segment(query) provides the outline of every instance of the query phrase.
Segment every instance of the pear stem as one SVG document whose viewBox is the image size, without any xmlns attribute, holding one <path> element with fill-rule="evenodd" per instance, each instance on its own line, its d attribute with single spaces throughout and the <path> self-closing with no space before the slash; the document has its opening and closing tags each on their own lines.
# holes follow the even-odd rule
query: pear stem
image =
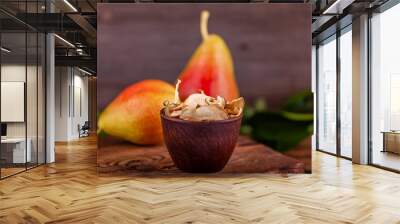
<svg viewBox="0 0 400 224">
<path fill-rule="evenodd" d="M 209 34 L 208 33 L 208 26 L 209 12 L 205 10 L 203 12 L 202 10 L 201 16 L 200 27 L 201 31 L 201 35 L 203 39 L 203 40 L 207 38 Z"/>
<path fill-rule="evenodd" d="M 175 87 L 175 92 L 174 103 L 176 104 L 180 104 L 179 91 L 179 89 L 178 91 L 181 81 L 182 80 L 178 79 Z"/>
</svg>

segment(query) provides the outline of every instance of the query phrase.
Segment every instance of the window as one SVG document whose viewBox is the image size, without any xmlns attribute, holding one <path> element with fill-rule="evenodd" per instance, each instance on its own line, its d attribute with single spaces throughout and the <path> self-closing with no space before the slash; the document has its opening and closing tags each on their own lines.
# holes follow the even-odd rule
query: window
<svg viewBox="0 0 400 224">
<path fill-rule="evenodd" d="M 400 170 L 400 103 L 399 99 L 400 95 L 400 65 L 399 61 L 400 55 L 400 31 L 397 24 L 400 20 L 400 5 L 397 5 L 381 13 L 374 14 L 371 20 L 371 78 L 370 119 L 371 123 L 370 128 L 370 137 L 372 142 L 370 158 L 371 162 L 376 165 L 386 167 L 391 169 Z"/>
<path fill-rule="evenodd" d="M 1 99 L 0 112 L 1 133 L 0 156 L 0 178 L 4 178 L 37 166 L 41 164 L 45 163 L 45 60 L 46 56 L 45 47 L 45 34 L 27 26 L 22 22 L 7 14 L 1 12 L 0 16 L 4 20 L 10 23 L 3 27 L 4 23 L 0 23 L 0 45 L 1 49 L 0 66 L 0 84 Z M 39 13 L 44 2 L 40 1 L 21 2 L 17 3 L 21 11 L 21 17 L 23 13 Z M 0 6 L 9 6 L 11 2 L 1 2 Z"/>
<path fill-rule="evenodd" d="M 317 58 L 317 54 L 316 49 L 317 49 L 315 45 L 313 45 L 312 48 L 312 81 L 311 86 L 313 94 L 313 98 L 314 102 L 318 101 L 316 99 L 316 80 L 317 70 L 316 72 L 317 66 L 317 61 L 316 63 Z M 313 112 L 314 116 L 313 124 L 314 130 L 313 128 L 312 143 L 312 150 L 316 150 L 316 133 L 317 129 L 316 120 L 316 116 L 315 116 L 317 112 L 316 107 L 317 109 L 317 104 L 315 103 L 314 104 Z"/>
<path fill-rule="evenodd" d="M 317 88 L 318 94 L 318 106 L 317 110 L 318 116 L 318 142 L 317 149 L 331 153 L 336 153 L 336 115 L 336 78 L 337 74 L 336 67 L 336 36 L 333 36 L 318 46 L 318 53 L 318 84 Z"/>
<path fill-rule="evenodd" d="M 353 157 L 352 156 L 352 37 L 351 26 L 349 26 L 341 32 L 340 41 L 340 101 L 340 155 L 349 158 Z"/>
<path fill-rule="evenodd" d="M 352 26 L 350 24 L 329 38 L 318 45 L 317 56 L 317 68 L 318 72 L 317 85 L 317 126 L 317 149 L 343 157 L 351 159 L 352 155 Z"/>
</svg>

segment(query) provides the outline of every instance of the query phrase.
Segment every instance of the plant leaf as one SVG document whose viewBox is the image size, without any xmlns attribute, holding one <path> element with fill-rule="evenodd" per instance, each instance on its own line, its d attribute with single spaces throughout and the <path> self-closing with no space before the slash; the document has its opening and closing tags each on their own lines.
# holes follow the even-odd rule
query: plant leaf
<svg viewBox="0 0 400 224">
<path fill-rule="evenodd" d="M 257 113 L 250 119 L 248 123 L 252 128 L 251 136 L 256 140 L 265 144 L 279 151 L 285 151 L 290 149 L 294 147 L 311 134 L 309 127 L 312 122 L 308 121 L 295 121 L 285 118 L 281 113 L 267 112 L 263 112 L 261 113 Z"/>
<path fill-rule="evenodd" d="M 303 91 L 298 93 L 297 93 L 289 98 L 286 104 L 283 109 L 284 111 L 300 113 L 312 114 L 313 112 L 313 93 L 310 91 Z"/>
</svg>

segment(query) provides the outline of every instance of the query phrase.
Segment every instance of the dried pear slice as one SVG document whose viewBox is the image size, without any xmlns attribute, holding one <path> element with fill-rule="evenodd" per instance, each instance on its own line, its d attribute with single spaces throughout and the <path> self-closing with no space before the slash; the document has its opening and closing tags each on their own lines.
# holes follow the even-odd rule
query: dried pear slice
<svg viewBox="0 0 400 224">
<path fill-rule="evenodd" d="M 238 116 L 242 113 L 244 106 L 245 102 L 243 97 L 239 97 L 241 98 L 238 98 L 228 102 L 225 107 L 226 112 L 230 115 L 233 116 Z"/>
<path fill-rule="evenodd" d="M 180 117 L 178 118 L 185 120 L 193 120 L 195 116 L 195 112 L 196 108 L 194 107 L 185 107 L 181 112 Z"/>
<path fill-rule="evenodd" d="M 180 117 L 182 113 L 182 110 L 176 110 L 174 111 L 173 111 L 167 116 L 174 117 L 177 118 L 175 117 Z"/>
<path fill-rule="evenodd" d="M 175 91 L 174 102 L 176 104 L 180 104 L 181 102 L 179 96 L 179 88 L 181 81 L 182 80 L 178 79 L 175 87 Z"/>
<path fill-rule="evenodd" d="M 191 94 L 183 103 L 183 104 L 191 108 L 195 108 L 197 105 L 202 106 L 203 106 L 207 105 L 207 101 L 212 97 L 210 97 L 206 95 L 202 92 L 203 93 L 199 93 Z"/>
<path fill-rule="evenodd" d="M 225 99 L 219 96 L 216 97 L 218 98 L 209 97 L 204 100 L 206 100 L 206 104 L 209 105 L 217 105 L 223 109 L 225 107 L 226 103 Z"/>
<path fill-rule="evenodd" d="M 231 117 L 237 117 L 243 112 L 244 102 L 243 96 L 234 100 L 227 102 L 223 97 L 217 96 L 216 98 L 208 96 L 202 91 L 198 93 L 191 94 L 184 102 L 181 102 L 179 98 L 179 93 L 178 91 L 181 80 L 178 79 L 176 85 L 174 102 L 165 101 L 164 104 L 165 112 L 166 116 L 178 118 L 185 120 L 200 121 L 205 121 L 222 120 L 227 119 Z"/>
<path fill-rule="evenodd" d="M 198 107 L 197 109 L 191 110 L 187 110 L 183 112 L 180 118 L 185 120 L 200 121 L 208 121 L 223 120 L 228 119 L 228 115 L 227 114 L 222 108 L 215 104 L 211 104 L 213 105 L 209 105 Z"/>
</svg>

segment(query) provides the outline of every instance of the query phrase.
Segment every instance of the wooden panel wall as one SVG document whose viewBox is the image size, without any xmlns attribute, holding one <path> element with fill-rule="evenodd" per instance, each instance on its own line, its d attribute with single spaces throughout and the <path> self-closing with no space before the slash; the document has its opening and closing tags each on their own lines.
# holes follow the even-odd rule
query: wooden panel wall
<svg viewBox="0 0 400 224">
<path fill-rule="evenodd" d="M 100 109 L 113 99 L 121 89 L 130 84 L 145 79 L 161 79 L 173 83 L 200 42 L 199 20 L 201 10 L 206 9 L 210 10 L 209 32 L 220 34 L 226 41 L 230 48 L 234 59 L 236 75 L 241 94 L 249 101 L 259 97 L 267 98 L 270 108 L 278 108 L 289 96 L 298 91 L 311 88 L 311 10 L 309 4 L 260 4 L 255 4 L 103 4 L 98 4 L 98 105 Z"/>
</svg>

